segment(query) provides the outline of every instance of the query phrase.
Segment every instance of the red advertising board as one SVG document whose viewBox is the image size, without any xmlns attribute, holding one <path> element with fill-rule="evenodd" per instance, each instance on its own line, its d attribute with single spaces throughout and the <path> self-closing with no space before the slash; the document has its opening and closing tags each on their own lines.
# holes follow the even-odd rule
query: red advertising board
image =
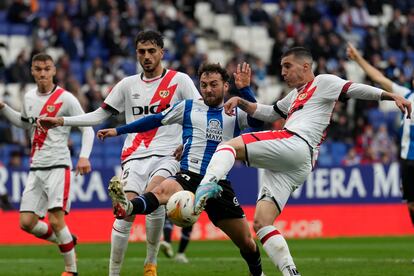
<svg viewBox="0 0 414 276">
<path fill-rule="evenodd" d="M 414 229 L 411 224 L 406 205 L 398 203 L 390 204 L 363 204 L 307 205 L 288 205 L 275 223 L 278 229 L 288 238 L 342 237 L 359 236 L 389 236 L 414 235 Z M 79 237 L 79 242 L 109 242 L 113 220 L 111 209 L 74 209 L 66 219 L 71 231 Z M 0 212 L 0 244 L 36 244 L 45 242 L 22 231 L 19 227 L 19 215 L 18 211 L 8 212 Z M 193 240 L 207 240 L 226 239 L 225 235 L 209 221 L 204 212 L 195 226 L 192 235 Z M 144 216 L 138 216 L 132 229 L 130 239 L 132 241 L 145 241 L 145 220 Z M 244 206 L 247 218 L 252 226 L 254 214 L 254 206 Z M 180 234 L 179 228 L 174 229 L 173 238 L 178 238 Z"/>
</svg>

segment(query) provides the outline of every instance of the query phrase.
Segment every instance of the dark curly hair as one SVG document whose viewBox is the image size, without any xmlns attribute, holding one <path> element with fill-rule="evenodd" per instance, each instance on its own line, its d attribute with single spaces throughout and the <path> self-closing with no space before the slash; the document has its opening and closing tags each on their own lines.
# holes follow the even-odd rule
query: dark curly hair
<svg viewBox="0 0 414 276">
<path fill-rule="evenodd" d="M 202 74 L 205 73 L 209 74 L 212 73 L 217 73 L 221 75 L 222 79 L 224 82 L 228 82 L 230 78 L 230 77 L 226 70 L 218 63 L 205 63 L 201 65 L 198 71 L 198 78 L 200 79 Z"/>
<path fill-rule="evenodd" d="M 151 30 L 147 30 L 149 31 L 142 31 L 138 33 L 135 39 L 135 46 L 139 45 L 137 44 L 140 43 L 151 42 L 158 46 L 162 49 L 164 46 L 163 36 L 159 32 Z"/>
</svg>

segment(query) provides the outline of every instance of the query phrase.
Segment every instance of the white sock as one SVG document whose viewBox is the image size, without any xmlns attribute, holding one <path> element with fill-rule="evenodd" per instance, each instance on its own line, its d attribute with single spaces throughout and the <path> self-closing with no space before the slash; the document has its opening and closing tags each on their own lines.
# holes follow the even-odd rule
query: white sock
<svg viewBox="0 0 414 276">
<path fill-rule="evenodd" d="M 126 250 L 127 250 L 129 237 L 130 236 L 130 232 L 133 222 L 126 221 L 121 219 L 116 219 L 114 222 L 111 235 L 111 248 L 109 268 L 109 276 L 116 276 L 120 275 L 121 268 Z"/>
<path fill-rule="evenodd" d="M 154 211 L 150 214 L 146 216 L 146 229 L 147 249 L 147 253 L 145 261 L 145 264 L 149 263 L 156 264 L 157 262 L 157 258 L 161 236 L 163 232 L 163 228 L 165 220 L 165 206 L 160 206 Z"/>
<path fill-rule="evenodd" d="M 273 263 L 277 266 L 284 276 L 300 275 L 297 271 L 285 239 L 274 226 L 265 226 L 257 231 L 257 235 L 261 242 L 265 251 Z"/>
<path fill-rule="evenodd" d="M 200 184 L 201 185 L 211 182 L 217 182 L 225 176 L 230 170 L 233 166 L 235 161 L 236 155 L 236 151 L 232 146 L 228 145 L 219 145 L 216 150 L 211 159 L 209 164 L 205 175 Z"/>
<path fill-rule="evenodd" d="M 73 238 L 67 226 L 66 225 L 63 229 L 56 233 L 55 233 L 57 237 L 59 247 L 62 255 L 63 255 L 65 266 L 65 271 L 70 272 L 77 272 L 76 256 L 75 252 L 75 248 L 73 242 Z"/>
<path fill-rule="evenodd" d="M 57 243 L 57 239 L 55 234 L 53 231 L 53 230 L 50 225 L 44 222 L 39 220 L 36 225 L 35 225 L 31 231 L 32 234 L 41 239 L 44 239 L 54 243 Z"/>
</svg>

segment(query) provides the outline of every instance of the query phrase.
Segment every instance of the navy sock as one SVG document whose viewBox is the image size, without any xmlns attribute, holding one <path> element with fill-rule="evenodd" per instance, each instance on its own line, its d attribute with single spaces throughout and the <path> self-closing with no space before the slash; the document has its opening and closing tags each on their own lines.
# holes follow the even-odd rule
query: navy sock
<svg viewBox="0 0 414 276">
<path fill-rule="evenodd" d="M 131 202 L 133 206 L 133 210 L 131 215 L 136 214 L 149 214 L 151 213 L 159 207 L 159 202 L 155 195 L 151 192 L 148 192 L 135 198 L 131 200 Z"/>
<path fill-rule="evenodd" d="M 252 253 L 251 252 L 247 253 L 240 251 L 241 256 L 243 257 L 248 265 L 250 273 L 254 276 L 260 276 L 262 273 L 262 267 L 260 253 L 259 248 L 256 243 L 256 251 Z"/>
<path fill-rule="evenodd" d="M 193 227 L 192 226 L 183 228 L 182 229 L 181 237 L 179 245 L 178 253 L 184 253 L 189 243 L 190 239 L 190 237 L 192 230 Z"/>
<path fill-rule="evenodd" d="M 166 217 L 164 226 L 163 230 L 164 236 L 164 241 L 171 243 L 171 237 L 173 226 L 172 222 Z"/>
</svg>

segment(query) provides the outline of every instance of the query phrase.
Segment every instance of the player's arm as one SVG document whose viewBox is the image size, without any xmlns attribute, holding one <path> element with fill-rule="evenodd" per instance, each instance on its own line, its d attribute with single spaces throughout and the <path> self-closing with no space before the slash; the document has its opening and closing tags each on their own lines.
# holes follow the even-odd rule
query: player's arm
<svg viewBox="0 0 414 276">
<path fill-rule="evenodd" d="M 138 133 L 148 131 L 159 127 L 163 125 L 162 122 L 163 117 L 162 113 L 147 116 L 139 119 L 133 122 L 116 128 L 102 129 L 97 132 L 97 137 L 102 140 L 108 137 L 112 137 L 117 136 L 124 134 L 131 133 Z"/>
<path fill-rule="evenodd" d="M 117 136 L 124 134 L 131 133 L 140 133 L 148 131 L 159 127 L 165 125 L 169 125 L 177 123 L 182 124 L 183 119 L 183 115 L 185 104 L 193 100 L 185 100 L 177 103 L 173 106 L 167 109 L 160 113 L 152 115 L 147 116 L 139 119 L 131 123 L 116 128 L 104 129 L 98 131 L 97 136 L 99 139 L 103 140 L 108 137 L 112 137 Z"/>
<path fill-rule="evenodd" d="M 279 108 L 277 103 L 273 106 L 250 102 L 239 97 L 234 97 L 227 101 L 224 107 L 227 114 L 232 115 L 234 108 L 238 107 L 244 111 L 253 118 L 257 119 L 264 122 L 273 122 L 278 119 L 282 118 L 286 118 L 286 116 Z"/>
<path fill-rule="evenodd" d="M 348 43 L 347 50 L 347 55 L 350 59 L 355 61 L 363 70 L 368 76 L 371 79 L 376 83 L 378 83 L 383 88 L 388 91 L 393 91 L 392 86 L 393 86 L 393 82 L 382 74 L 380 71 L 370 64 L 363 57 L 355 47 L 350 43 Z"/>
<path fill-rule="evenodd" d="M 82 139 L 81 148 L 78 161 L 76 167 L 76 175 L 80 173 L 82 175 L 91 172 L 91 165 L 89 159 L 92 150 L 94 139 L 94 131 L 92 127 L 78 127 L 82 134 Z M 78 100 L 74 96 L 70 95 L 67 99 L 68 110 L 66 114 L 73 116 L 80 116 L 85 114 Z"/>
<path fill-rule="evenodd" d="M 375 87 L 363 84 L 357 83 L 351 83 L 349 87 L 345 93 L 347 97 L 365 100 L 374 100 L 378 101 L 383 100 L 387 100 L 394 101 L 397 107 L 405 114 L 407 114 L 407 118 L 411 118 L 411 114 L 412 110 L 411 102 L 399 95 L 394 93 L 391 93 Z"/>
<path fill-rule="evenodd" d="M 0 110 L 5 117 L 14 125 L 18 127 L 28 129 L 32 127 L 32 123 L 29 118 L 24 117 L 21 113 L 16 111 L 12 108 L 6 104 L 0 101 Z"/>
<path fill-rule="evenodd" d="M 105 109 L 101 107 L 96 110 L 92 112 L 86 113 L 80 115 L 64 117 L 43 117 L 37 119 L 37 126 L 48 129 L 53 128 L 60 126 L 92 126 L 101 124 L 113 114 L 115 113 L 109 109 Z"/>
</svg>

